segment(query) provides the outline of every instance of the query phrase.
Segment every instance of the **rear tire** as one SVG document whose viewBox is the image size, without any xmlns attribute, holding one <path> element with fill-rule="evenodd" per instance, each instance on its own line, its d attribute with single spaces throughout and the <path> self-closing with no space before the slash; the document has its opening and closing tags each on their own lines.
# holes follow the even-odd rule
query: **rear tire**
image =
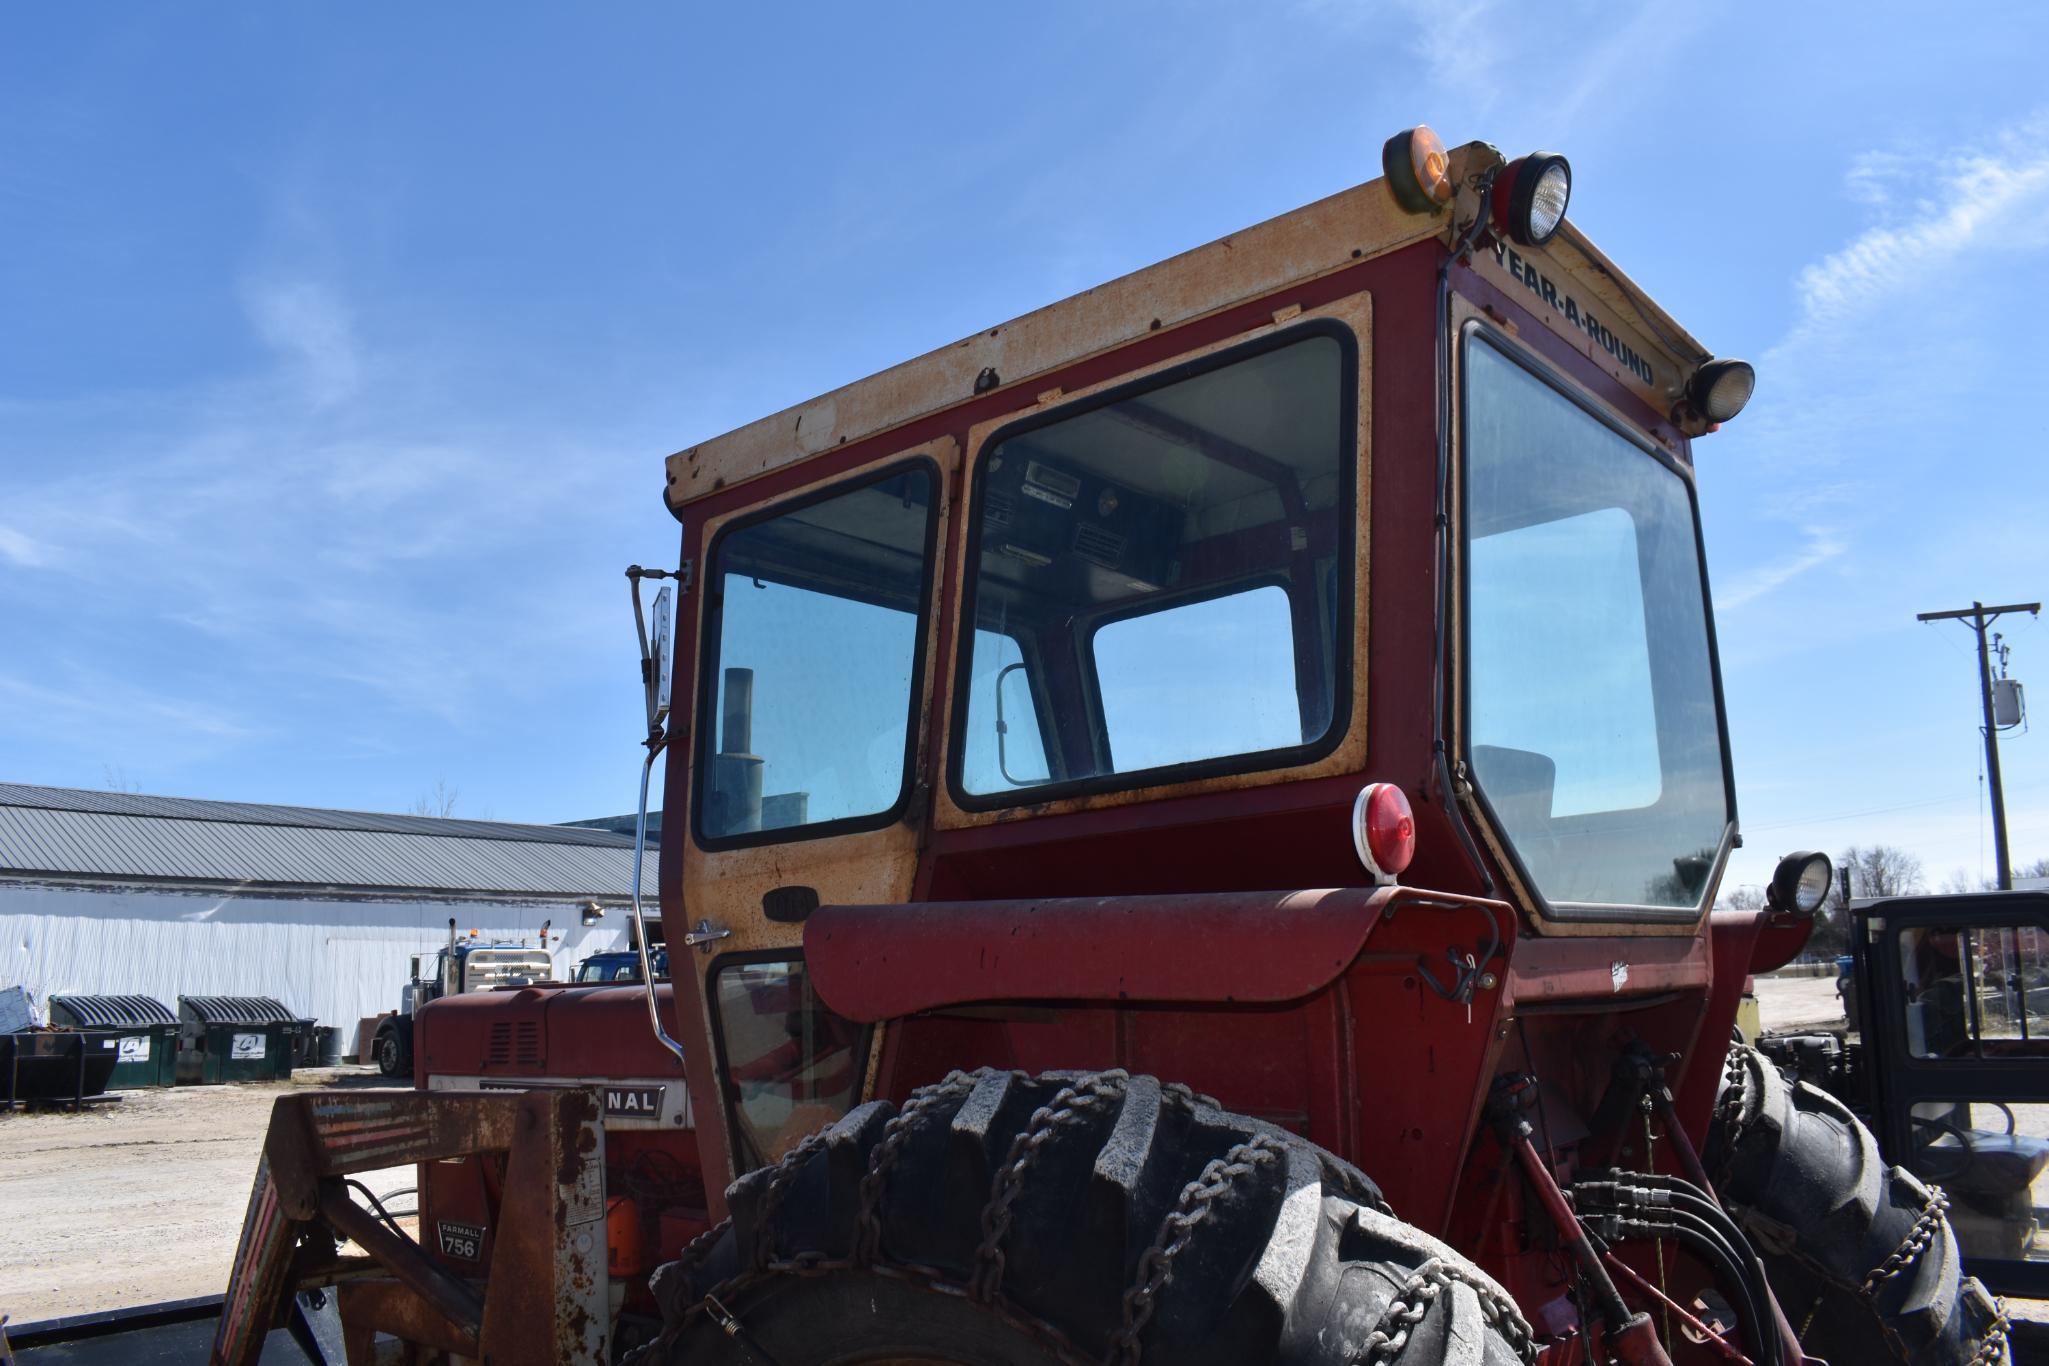
<svg viewBox="0 0 2049 1366">
<path fill-rule="evenodd" d="M 1871 1131 L 1835 1098 L 1812 1086 L 1791 1080 L 1757 1051 L 1739 1043 L 1730 1052 L 1704 1158 L 1718 1194 L 1744 1228 L 1764 1260 L 1770 1287 L 1808 1353 L 1835 1362 L 1911 1362 L 1937 1366 L 2008 1363 L 2003 1310 L 1974 1278 L 1965 1277 L 1941 1193 L 1902 1168 L 1886 1166 Z"/>
<path fill-rule="evenodd" d="M 1000 1366 L 1143 1360 L 1200 1366 L 1268 1362 L 1339 1366 L 1360 1361 L 1505 1366 L 1532 1359 L 1528 1326 L 1501 1288 L 1447 1246 L 1394 1218 L 1369 1179 L 1305 1140 L 1145 1076 L 961 1072 L 913 1094 L 901 1111 L 885 1101 L 865 1105 L 728 1191 L 732 1217 L 655 1274 L 664 1334 L 636 1360 L 646 1366 L 737 1366 L 770 1358 L 784 1366 L 825 1366 L 906 1359 Z M 713 1312 L 737 1319 L 740 1336 L 723 1331 Z"/>
</svg>

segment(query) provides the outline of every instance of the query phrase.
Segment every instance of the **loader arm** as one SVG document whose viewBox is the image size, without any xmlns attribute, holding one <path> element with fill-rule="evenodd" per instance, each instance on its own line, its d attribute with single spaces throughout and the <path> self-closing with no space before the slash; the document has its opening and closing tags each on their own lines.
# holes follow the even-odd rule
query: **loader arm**
<svg viewBox="0 0 2049 1366">
<path fill-rule="evenodd" d="M 256 1366 L 267 1333 L 281 1318 L 294 1291 L 307 1285 L 336 1285 L 349 1366 L 368 1366 L 377 1333 L 503 1364 L 603 1359 L 606 1348 L 602 1126 L 597 1099 L 584 1089 L 470 1095 L 388 1090 L 287 1095 L 275 1102 L 210 1359 L 211 1366 Z M 353 1173 L 480 1154 L 505 1154 L 505 1184 L 496 1237 L 480 1284 L 455 1276 L 395 1227 L 350 1199 L 346 1180 Z M 354 1241 L 366 1255 L 342 1257 L 336 1247 Z"/>
</svg>

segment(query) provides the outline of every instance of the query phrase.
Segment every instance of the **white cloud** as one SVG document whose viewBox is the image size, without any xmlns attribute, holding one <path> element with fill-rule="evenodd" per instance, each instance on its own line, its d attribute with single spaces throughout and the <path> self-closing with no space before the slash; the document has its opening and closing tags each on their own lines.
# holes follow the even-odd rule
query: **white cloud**
<svg viewBox="0 0 2049 1366">
<path fill-rule="evenodd" d="M 484 728 L 494 711 L 554 687 L 621 645 L 618 619 L 590 608 L 614 603 L 617 566 L 673 546 L 674 526 L 648 489 L 657 444 L 615 422 L 580 431 L 549 415 L 560 396 L 521 391 L 489 346 L 434 346 L 429 354 L 373 349 L 357 336 L 348 301 L 331 286 L 285 272 L 243 294 L 251 320 L 277 354 L 275 366 L 177 391 L 14 404 L 8 420 L 33 433 L 46 459 L 0 466 L 0 566 L 63 565 L 65 576 L 0 573 L 0 615 L 24 621 L 36 666 L 0 674 L 0 750 L 102 755 L 115 718 L 142 721 L 120 735 L 127 762 L 156 775 L 260 746 L 320 716 L 326 748 L 359 756 L 394 738 Z M 153 660 L 146 688 L 104 660 L 142 655 Z"/>
<path fill-rule="evenodd" d="M 1843 554 L 1848 546 L 1834 531 L 1824 527 L 1811 526 L 1802 529 L 1806 544 L 1796 554 L 1772 564 L 1757 566 L 1738 574 L 1730 585 L 1717 590 L 1714 595 L 1717 608 L 1723 610 L 1736 609 L 1765 596 L 1802 574 Z"/>
<path fill-rule="evenodd" d="M 30 568 L 41 567 L 48 563 L 48 557 L 43 547 L 26 535 L 5 525 L 0 525 L 0 558 L 21 567 Z"/>
<path fill-rule="evenodd" d="M 1970 308 L 1930 306 L 1934 298 L 1990 298 L 2019 252 L 2049 244 L 2049 112 L 2034 114 L 1984 138 L 1982 152 L 1959 160 L 1954 153 L 1910 145 L 1868 151 L 1852 158 L 1841 180 L 1847 197 L 1862 207 L 1867 227 L 1795 272 L 1793 322 L 1760 362 L 1759 400 L 1734 429 L 1733 443 L 1768 462 L 1771 478 L 1756 523 L 1781 526 L 1769 538 L 1799 545 L 1781 559 L 1749 568 L 1715 596 L 1729 610 L 1762 600 L 1820 566 L 1839 559 L 1855 573 L 1857 537 L 1879 531 L 1896 543 L 1918 520 L 1899 516 L 1910 489 L 1922 488 L 1920 521 L 1939 514 L 1945 500 L 1925 494 L 1945 463 L 1956 459 L 1956 415 L 1980 409 L 2003 359 Z M 1999 273 L 1981 268 L 1997 254 Z M 1928 434 L 1902 446 L 1904 433 Z"/>
<path fill-rule="evenodd" d="M 351 314 L 333 290 L 318 281 L 301 278 L 252 280 L 243 287 L 243 304 L 262 340 L 294 362 L 311 401 L 323 407 L 355 393 L 361 380 L 361 362 Z"/>
<path fill-rule="evenodd" d="M 1841 249 L 1800 271 L 1796 284 L 1801 316 L 1788 344 L 1836 326 L 1927 270 L 1974 248 L 2009 247 L 2015 232 L 2038 231 L 2049 197 L 2049 116 L 2037 115 L 1995 140 L 1995 151 L 1953 163 L 1938 155 L 1875 151 L 1856 158 L 1845 178 L 1850 197 L 1888 212 L 1893 221 L 1874 226 Z"/>
</svg>

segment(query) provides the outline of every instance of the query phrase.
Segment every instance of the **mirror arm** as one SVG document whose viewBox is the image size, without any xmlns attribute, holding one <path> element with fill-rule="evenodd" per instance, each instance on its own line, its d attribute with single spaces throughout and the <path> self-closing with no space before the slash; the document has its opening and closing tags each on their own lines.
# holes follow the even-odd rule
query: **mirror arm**
<svg viewBox="0 0 2049 1366">
<path fill-rule="evenodd" d="M 641 977 L 650 1024 L 657 1039 L 675 1058 L 680 1070 L 685 1064 L 682 1045 L 667 1032 L 659 1016 L 656 988 L 644 916 L 641 891 L 646 835 L 648 793 L 653 763 L 666 744 L 658 726 L 647 740 L 648 754 L 643 766 L 636 819 L 631 896 L 631 908 Z"/>
<path fill-rule="evenodd" d="M 653 765 L 668 741 L 657 708 L 654 692 L 658 662 L 653 658 L 640 591 L 641 579 L 682 581 L 682 574 L 630 565 L 625 572 L 629 584 L 641 654 L 643 687 L 648 691 L 648 735 L 643 743 L 648 751 L 641 776 L 636 817 L 631 888 L 631 909 L 641 978 L 650 1025 L 658 1041 L 675 1057 L 680 1070 L 684 1065 L 683 1046 L 667 1032 L 660 1018 L 642 900 L 642 883 L 646 836 L 648 796 Z"/>
</svg>

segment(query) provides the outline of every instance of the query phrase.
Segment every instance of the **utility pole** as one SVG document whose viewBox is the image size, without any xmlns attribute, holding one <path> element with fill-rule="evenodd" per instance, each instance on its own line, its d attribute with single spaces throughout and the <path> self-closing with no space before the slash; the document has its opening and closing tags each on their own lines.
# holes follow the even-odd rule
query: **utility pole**
<svg viewBox="0 0 2049 1366">
<path fill-rule="evenodd" d="M 1975 600 L 1971 608 L 1918 614 L 1917 621 L 1925 622 L 1967 618 L 1973 625 L 1977 640 L 1988 782 L 1993 820 L 1997 889 L 2010 891 L 2012 883 L 1996 728 L 1994 718 L 1992 680 L 1987 640 L 1987 628 L 2004 613 L 2025 611 L 2031 615 L 2039 614 L 2041 603 L 2011 604 L 1989 607 Z"/>
</svg>

